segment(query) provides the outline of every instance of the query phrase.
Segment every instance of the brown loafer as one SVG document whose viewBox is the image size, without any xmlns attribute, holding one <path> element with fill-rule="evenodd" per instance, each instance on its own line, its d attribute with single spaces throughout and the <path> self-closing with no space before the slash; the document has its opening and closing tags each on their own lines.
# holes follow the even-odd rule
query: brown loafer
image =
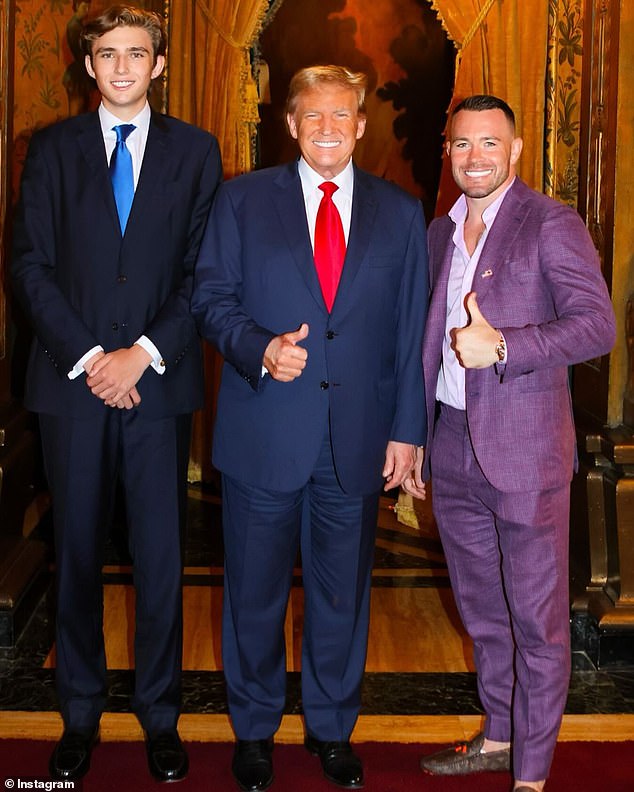
<svg viewBox="0 0 634 792">
<path fill-rule="evenodd" d="M 485 737 L 483 733 L 479 733 L 472 740 L 458 743 L 452 747 L 422 758 L 420 762 L 421 769 L 425 772 L 435 775 L 461 775 L 482 772 L 501 772 L 510 770 L 510 748 L 485 753 L 481 752 Z"/>
</svg>

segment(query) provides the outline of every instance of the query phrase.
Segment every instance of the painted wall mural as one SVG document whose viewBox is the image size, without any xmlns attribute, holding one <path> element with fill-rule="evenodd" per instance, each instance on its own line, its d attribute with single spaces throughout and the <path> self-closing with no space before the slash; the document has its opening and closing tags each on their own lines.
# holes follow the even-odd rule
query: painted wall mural
<svg viewBox="0 0 634 792">
<path fill-rule="evenodd" d="M 81 20 L 92 7 L 101 4 L 96 0 L 19 0 L 15 10 L 14 111 L 13 126 L 15 147 L 14 152 L 18 167 L 14 169 L 14 182 L 18 180 L 22 162 L 28 142 L 33 131 L 77 112 L 82 112 L 96 106 L 98 100 L 93 82 L 85 72 L 79 50 L 78 39 Z"/>
</svg>

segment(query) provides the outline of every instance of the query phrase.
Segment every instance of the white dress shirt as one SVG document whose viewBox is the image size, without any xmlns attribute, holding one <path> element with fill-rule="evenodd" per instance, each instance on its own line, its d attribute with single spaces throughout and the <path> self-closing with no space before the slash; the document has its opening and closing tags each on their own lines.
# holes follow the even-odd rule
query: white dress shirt
<svg viewBox="0 0 634 792">
<path fill-rule="evenodd" d="M 352 160 L 350 160 L 344 169 L 332 180 L 327 180 L 308 165 L 305 159 L 301 157 L 298 164 L 298 171 L 302 188 L 311 243 L 314 251 L 314 243 L 316 219 L 319 206 L 324 194 L 318 187 L 325 181 L 332 181 L 339 188 L 333 194 L 332 199 L 339 212 L 342 223 L 346 245 L 348 241 L 351 221 L 354 175 Z"/>
</svg>

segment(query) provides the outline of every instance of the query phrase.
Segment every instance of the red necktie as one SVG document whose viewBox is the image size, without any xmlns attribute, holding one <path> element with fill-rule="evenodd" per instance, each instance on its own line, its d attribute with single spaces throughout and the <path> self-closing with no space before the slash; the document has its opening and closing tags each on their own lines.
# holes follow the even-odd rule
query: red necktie
<svg viewBox="0 0 634 792">
<path fill-rule="evenodd" d="M 345 239 L 340 215 L 332 199 L 332 195 L 339 188 L 332 182 L 325 182 L 318 186 L 324 194 L 319 206 L 316 220 L 314 246 L 314 258 L 317 272 L 322 292 L 327 309 L 331 311 L 334 301 L 342 270 L 346 251 Z"/>
</svg>

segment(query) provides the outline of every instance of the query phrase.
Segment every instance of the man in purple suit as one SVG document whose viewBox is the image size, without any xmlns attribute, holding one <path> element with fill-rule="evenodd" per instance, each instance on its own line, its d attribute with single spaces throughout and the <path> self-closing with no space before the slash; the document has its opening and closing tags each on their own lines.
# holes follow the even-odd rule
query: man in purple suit
<svg viewBox="0 0 634 792">
<path fill-rule="evenodd" d="M 472 96 L 454 108 L 447 145 L 454 177 L 463 193 L 447 216 L 435 220 L 429 229 L 431 300 L 423 347 L 429 438 L 403 488 L 418 498 L 425 495 L 424 480 L 433 477 L 433 506 L 460 615 L 473 641 L 480 698 L 486 714 L 484 731 L 469 741 L 421 760 L 422 769 L 433 774 L 457 775 L 488 770 L 513 770 L 515 792 L 544 789 L 567 695 L 570 662 L 568 588 L 569 487 L 576 459 L 574 426 L 568 382 L 568 366 L 609 352 L 615 340 L 614 314 L 591 239 L 576 212 L 530 189 L 517 178 L 514 170 L 522 149 L 511 108 L 495 96 Z"/>
</svg>

